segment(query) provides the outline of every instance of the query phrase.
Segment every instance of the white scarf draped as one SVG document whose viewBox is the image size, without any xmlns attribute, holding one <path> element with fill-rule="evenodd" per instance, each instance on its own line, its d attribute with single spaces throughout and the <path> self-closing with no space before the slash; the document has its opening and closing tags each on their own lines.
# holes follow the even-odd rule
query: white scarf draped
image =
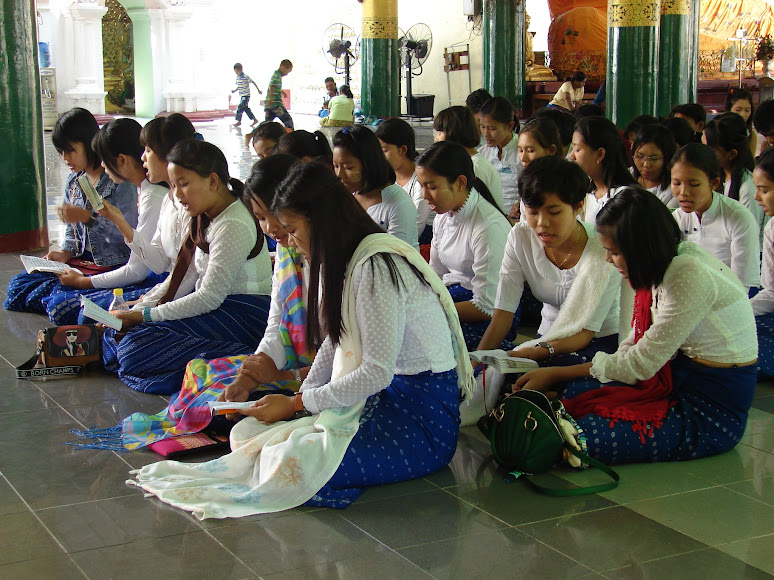
<svg viewBox="0 0 774 580">
<path fill-rule="evenodd" d="M 301 505 L 313 497 L 334 475 L 358 429 L 361 413 L 365 404 L 365 400 L 349 407 L 326 409 L 318 415 L 267 425 L 249 416 L 235 426 L 231 434 L 232 453 L 218 459 L 200 464 L 188 464 L 171 461 L 162 461 L 131 472 L 137 479 L 126 482 L 140 487 L 168 504 L 193 513 L 198 519 L 234 517 L 281 511 Z M 342 303 L 342 318 L 344 333 L 334 355 L 332 379 L 337 379 L 352 372 L 362 363 L 362 347 L 356 315 L 352 273 L 377 252 L 401 255 L 421 273 L 438 295 L 448 320 L 457 362 L 458 383 L 463 393 L 470 394 L 473 386 L 472 370 L 455 306 L 443 283 L 413 247 L 389 234 L 373 234 L 363 240 L 350 260 L 346 274 Z"/>
</svg>

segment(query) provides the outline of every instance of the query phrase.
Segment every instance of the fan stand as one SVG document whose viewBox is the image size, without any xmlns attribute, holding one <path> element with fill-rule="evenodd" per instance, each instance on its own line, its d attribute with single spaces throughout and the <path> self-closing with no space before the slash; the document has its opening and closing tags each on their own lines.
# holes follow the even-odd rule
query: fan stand
<svg viewBox="0 0 774 580">
<path fill-rule="evenodd" d="M 412 50 L 407 50 L 406 53 L 406 114 L 407 117 L 413 117 L 411 103 L 412 105 L 412 75 L 411 58 Z"/>
</svg>

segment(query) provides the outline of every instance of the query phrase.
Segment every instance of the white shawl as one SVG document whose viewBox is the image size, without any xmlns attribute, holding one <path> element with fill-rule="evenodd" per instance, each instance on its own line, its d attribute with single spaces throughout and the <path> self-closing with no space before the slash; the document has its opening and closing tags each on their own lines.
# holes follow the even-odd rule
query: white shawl
<svg viewBox="0 0 774 580">
<path fill-rule="evenodd" d="M 224 457 L 200 464 L 188 464 L 171 461 L 162 461 L 131 472 L 137 478 L 126 483 L 136 485 L 170 505 L 192 512 L 198 519 L 234 517 L 281 511 L 301 505 L 313 497 L 334 475 L 358 429 L 361 412 L 365 404 L 365 400 L 349 407 L 326 409 L 318 415 L 267 425 L 249 416 L 235 426 L 231 434 L 232 452 Z M 347 269 L 342 302 L 342 321 L 346 330 L 334 355 L 332 376 L 334 380 L 352 372 L 362 363 L 362 348 L 355 307 L 355 296 L 352 288 L 353 272 L 374 254 L 385 252 L 401 255 L 420 272 L 439 296 L 450 326 L 457 364 L 458 384 L 467 395 L 472 391 L 472 369 L 454 304 L 443 283 L 414 248 L 389 234 L 373 234 L 363 240 L 352 257 Z"/>
<path fill-rule="evenodd" d="M 521 343 L 518 348 L 536 346 L 538 342 L 548 342 L 569 337 L 581 332 L 586 326 L 599 300 L 612 277 L 618 275 L 615 267 L 605 261 L 605 250 L 598 239 L 590 235 L 587 242 L 586 253 L 586 258 L 581 262 L 577 276 L 573 282 L 567 297 L 561 306 L 556 318 L 549 331 L 539 338 Z"/>
</svg>

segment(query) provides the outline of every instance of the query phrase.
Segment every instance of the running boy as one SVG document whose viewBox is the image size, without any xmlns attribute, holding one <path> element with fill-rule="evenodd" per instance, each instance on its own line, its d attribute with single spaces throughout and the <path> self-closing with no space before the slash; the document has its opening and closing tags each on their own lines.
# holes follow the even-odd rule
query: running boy
<svg viewBox="0 0 774 580">
<path fill-rule="evenodd" d="M 272 121 L 277 117 L 285 125 L 286 129 L 293 130 L 294 126 L 292 118 L 285 108 L 282 102 L 282 97 L 286 95 L 282 90 L 282 78 L 291 72 L 293 68 L 292 61 L 285 59 L 281 61 L 279 68 L 273 74 L 270 81 L 264 106 L 265 110 L 265 121 Z"/>
<path fill-rule="evenodd" d="M 240 102 L 236 111 L 235 116 L 236 123 L 234 124 L 235 128 L 241 125 L 242 114 L 246 113 L 248 117 L 253 121 L 252 125 L 256 124 L 257 120 L 248 105 L 250 97 L 250 83 L 254 84 L 259 94 L 262 94 L 262 92 L 256 83 L 247 75 L 243 71 L 242 63 L 235 63 L 234 70 L 236 74 L 236 88 L 231 92 L 233 93 L 238 91 L 240 96 Z"/>
</svg>

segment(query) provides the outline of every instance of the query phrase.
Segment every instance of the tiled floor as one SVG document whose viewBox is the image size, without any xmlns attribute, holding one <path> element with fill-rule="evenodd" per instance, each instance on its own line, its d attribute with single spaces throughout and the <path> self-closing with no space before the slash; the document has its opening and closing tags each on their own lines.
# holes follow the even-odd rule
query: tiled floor
<svg viewBox="0 0 774 580">
<path fill-rule="evenodd" d="M 38 315 L 1 312 L 0 336 L 0 454 L 0 579 L 198 578 L 462 578 L 758 579 L 774 577 L 774 385 L 760 384 L 744 440 L 737 449 L 717 457 L 684 463 L 621 466 L 621 487 L 609 493 L 575 498 L 554 498 L 538 495 L 521 483 L 505 484 L 488 461 L 488 446 L 474 428 L 464 428 L 452 465 L 437 474 L 415 481 L 372 489 L 344 511 L 305 508 L 236 520 L 199 521 L 125 485 L 129 470 L 158 459 L 150 452 L 79 451 L 62 443 L 71 439 L 70 429 L 113 425 L 133 411 L 156 412 L 166 406 L 163 398 L 133 392 L 109 374 L 95 373 L 76 379 L 46 382 L 14 381 L 12 367 L 26 359 L 34 349 L 36 332 L 48 322 Z M 202 127 L 205 137 L 225 147 L 229 161 L 242 167 L 240 144 L 222 122 Z M 556 485 L 582 484 L 599 477 L 600 473 L 557 470 L 543 478 Z M 14 255 L 0 256 L 0 298 L 20 263 Z"/>
</svg>

